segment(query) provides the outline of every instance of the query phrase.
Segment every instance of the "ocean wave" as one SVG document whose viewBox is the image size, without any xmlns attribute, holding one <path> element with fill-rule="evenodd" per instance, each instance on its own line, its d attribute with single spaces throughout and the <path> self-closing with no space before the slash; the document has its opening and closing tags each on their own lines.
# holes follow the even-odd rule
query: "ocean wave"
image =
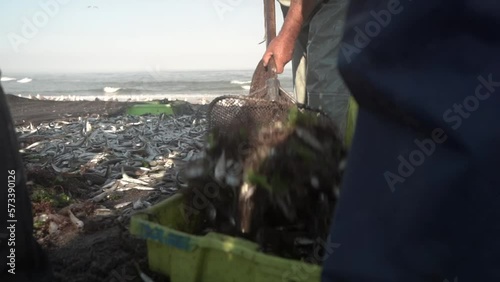
<svg viewBox="0 0 500 282">
<path fill-rule="evenodd" d="M 1 77 L 0 80 L 2 82 L 4 82 L 16 80 L 16 78 L 5 77 Z"/>
<path fill-rule="evenodd" d="M 249 84 L 252 82 L 250 81 L 243 81 L 237 80 L 233 80 L 229 82 L 232 84 L 241 84 L 239 85 L 245 84 Z"/>
<path fill-rule="evenodd" d="M 103 92 L 103 90 L 105 94 L 119 94 L 117 95 L 124 94 L 135 94 L 152 93 L 157 91 L 151 89 L 135 88 L 130 88 L 110 87 L 108 86 L 101 89 L 80 90 L 79 92 L 87 92 L 85 91 L 92 92 Z"/>
<path fill-rule="evenodd" d="M 27 78 L 27 77 L 16 81 L 19 83 L 28 83 L 32 81 L 32 79 L 30 78 Z"/>
<path fill-rule="evenodd" d="M 241 85 L 241 88 L 245 90 L 250 90 L 250 87 L 252 86 L 248 85 Z"/>
<path fill-rule="evenodd" d="M 122 88 L 108 87 L 104 87 L 103 90 L 106 93 L 115 93 L 121 89 Z"/>
</svg>

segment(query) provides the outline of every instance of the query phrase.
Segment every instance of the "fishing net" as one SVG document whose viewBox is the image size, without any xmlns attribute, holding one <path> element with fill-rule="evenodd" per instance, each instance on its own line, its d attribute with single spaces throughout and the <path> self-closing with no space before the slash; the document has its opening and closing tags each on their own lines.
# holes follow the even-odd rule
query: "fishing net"
<svg viewBox="0 0 500 282">
<path fill-rule="evenodd" d="M 209 105 L 207 113 L 208 125 L 209 132 L 217 132 L 218 135 L 231 134 L 245 130 L 249 142 L 254 142 L 261 128 L 280 122 L 285 123 L 289 117 L 290 109 L 295 107 L 302 112 L 308 114 L 313 114 L 324 121 L 329 122 L 334 126 L 333 122 L 329 118 L 323 111 L 310 108 L 302 104 L 298 104 L 296 101 L 288 92 L 281 88 L 277 79 L 269 79 L 265 87 L 253 91 L 247 96 L 240 96 L 228 95 L 215 98 Z"/>
<path fill-rule="evenodd" d="M 342 162 L 345 156 L 337 126 L 325 113 L 296 103 L 295 99 L 280 87 L 277 78 L 272 78 L 256 85 L 265 85 L 260 89 L 251 89 L 249 96 L 221 96 L 211 102 L 207 111 L 208 131 L 206 148 L 200 155 L 188 163 L 182 174 L 188 185 L 183 191 L 185 195 L 186 219 L 190 222 L 199 222 L 192 231 L 198 235 L 203 235 L 213 231 L 233 236 L 241 237 L 257 242 L 262 251 L 287 258 L 302 259 L 313 254 L 319 244 L 316 239 L 326 239 L 341 180 Z"/>
</svg>

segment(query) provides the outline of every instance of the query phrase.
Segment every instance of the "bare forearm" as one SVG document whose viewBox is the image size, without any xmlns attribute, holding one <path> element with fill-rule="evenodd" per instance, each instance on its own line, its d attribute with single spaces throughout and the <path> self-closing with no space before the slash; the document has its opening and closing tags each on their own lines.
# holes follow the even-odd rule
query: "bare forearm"
<svg viewBox="0 0 500 282">
<path fill-rule="evenodd" d="M 286 38 L 288 42 L 289 41 L 295 42 L 301 30 L 303 23 L 310 17 L 312 12 L 315 8 L 317 4 L 317 0 L 291 0 L 290 8 L 284 21 L 283 27 L 281 29 L 279 36 Z"/>
<path fill-rule="evenodd" d="M 310 17 L 318 2 L 318 0 L 291 0 L 290 7 L 280 32 L 277 37 L 273 39 L 266 50 L 262 59 L 264 67 L 265 65 L 266 67 L 269 61 L 273 56 L 276 67 L 276 73 L 282 73 L 286 64 L 292 59 L 294 47 L 301 30 L 304 22 Z"/>
</svg>

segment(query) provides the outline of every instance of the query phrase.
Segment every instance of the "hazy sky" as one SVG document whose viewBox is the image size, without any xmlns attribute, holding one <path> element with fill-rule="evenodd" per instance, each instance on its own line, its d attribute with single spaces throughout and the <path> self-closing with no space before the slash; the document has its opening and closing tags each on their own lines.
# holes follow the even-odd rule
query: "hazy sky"
<svg viewBox="0 0 500 282">
<path fill-rule="evenodd" d="M 254 69 L 264 51 L 264 44 L 258 45 L 264 36 L 263 0 L 61 0 L 2 0 L 0 12 L 0 68 L 6 74 L 16 72 L 69 72 L 116 71 L 147 71 L 151 69 L 167 70 L 240 69 Z M 282 22 L 281 11 L 276 4 L 278 15 L 278 30 Z"/>
</svg>

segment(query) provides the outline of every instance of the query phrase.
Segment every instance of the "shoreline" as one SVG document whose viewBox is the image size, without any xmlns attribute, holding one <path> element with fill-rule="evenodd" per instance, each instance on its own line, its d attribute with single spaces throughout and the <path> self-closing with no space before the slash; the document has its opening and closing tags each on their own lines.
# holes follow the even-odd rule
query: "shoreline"
<svg viewBox="0 0 500 282">
<path fill-rule="evenodd" d="M 86 99 L 79 97 L 73 99 L 57 100 L 46 97 L 34 98 L 26 98 L 15 95 L 7 94 L 6 99 L 15 126 L 30 124 L 36 125 L 45 122 L 49 122 L 59 120 L 73 120 L 82 117 L 96 116 L 109 117 L 124 115 L 129 107 L 144 102 L 151 101 L 155 101 L 167 99 L 172 102 L 179 101 L 191 109 L 195 110 L 209 103 L 208 99 L 203 99 L 199 100 L 195 97 L 186 100 L 174 99 L 171 97 L 141 97 L 149 99 L 137 100 L 112 100 L 114 99 L 104 100 L 97 99 L 90 100 L 94 97 L 85 97 Z"/>
</svg>

